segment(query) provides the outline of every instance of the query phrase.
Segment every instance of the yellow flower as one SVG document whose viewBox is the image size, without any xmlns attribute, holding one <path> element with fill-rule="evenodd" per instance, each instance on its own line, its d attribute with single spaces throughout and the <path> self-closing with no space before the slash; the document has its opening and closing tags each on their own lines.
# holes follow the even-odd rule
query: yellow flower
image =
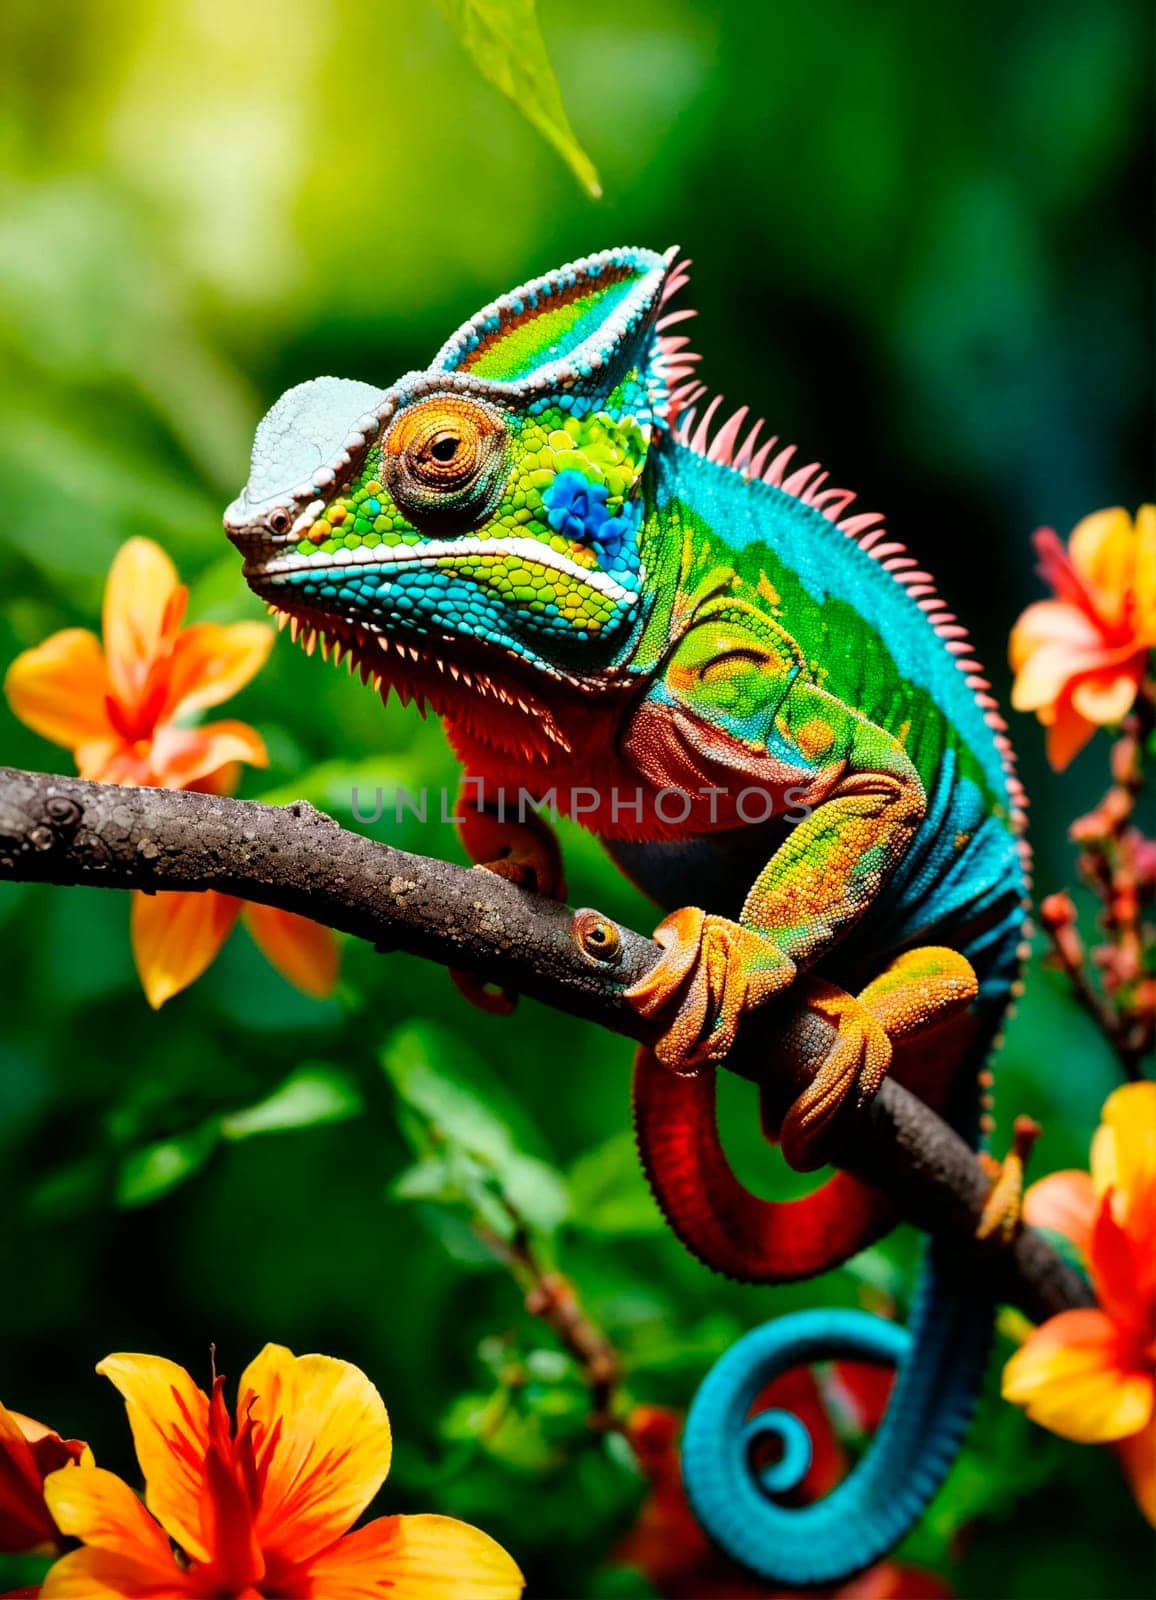
<svg viewBox="0 0 1156 1600">
<path fill-rule="evenodd" d="M 296 1357 L 281 1346 L 267 1345 L 241 1377 L 235 1422 L 226 1408 L 221 1377 L 207 1396 L 181 1367 L 161 1358 L 126 1354 L 110 1356 L 96 1368 L 111 1379 L 124 1397 L 146 1489 L 146 1505 L 113 1473 L 95 1468 L 57 1472 L 45 1482 L 46 1498 L 59 1527 L 84 1545 L 52 1566 L 41 1591 L 42 1600 L 398 1600 L 517 1600 L 524 1583 L 511 1557 L 485 1533 L 453 1519 L 434 1515 L 388 1516 L 349 1532 L 388 1476 L 391 1454 L 391 1430 L 382 1398 L 359 1368 L 319 1354 Z"/>
<path fill-rule="evenodd" d="M 1034 711 L 1046 729 L 1049 760 L 1058 771 L 1068 764 L 1100 725 L 1118 724 L 1131 709 L 1156 642 L 1156 506 L 1148 504 L 1139 509 L 1134 522 L 1122 508 L 1101 511 L 1082 520 L 1073 531 L 1067 551 L 1052 529 L 1040 529 L 1034 537 L 1042 574 L 1057 598 L 1033 604 L 1022 614 L 1011 635 L 1010 662 L 1016 674 L 1011 701 L 1017 710 Z"/>
<path fill-rule="evenodd" d="M 116 784 L 230 793 L 236 786 L 242 761 L 263 767 L 268 759 L 260 735 L 245 723 L 228 720 L 187 727 L 183 719 L 230 698 L 262 668 L 273 642 L 273 630 L 260 623 L 182 625 L 188 596 L 169 557 L 152 541 L 135 537 L 121 547 L 109 572 L 103 604 L 103 641 L 85 629 L 66 629 L 20 655 L 9 668 L 3 685 L 14 713 L 39 734 L 71 750 L 81 777 Z M 318 998 L 330 992 L 336 980 L 338 953 L 333 932 L 303 918 L 215 893 L 164 892 L 154 895 L 134 894 L 131 923 L 134 958 L 148 1001 L 156 1008 L 196 979 L 214 959 L 243 910 L 251 934 L 269 959 L 292 983 Z"/>
<path fill-rule="evenodd" d="M 1035 1329 L 1004 1369 L 1003 1397 L 1024 1407 L 1033 1420 L 1067 1438 L 1085 1442 L 1115 1442 L 1141 1511 L 1156 1525 L 1156 1083 L 1126 1085 L 1108 1098 L 1092 1146 L 1091 1175 L 1077 1171 L 1056 1172 L 1030 1188 L 1025 1198 L 1024 1220 L 1065 1234 L 1087 1257 L 1099 1308 L 1063 1312 Z"/>
</svg>

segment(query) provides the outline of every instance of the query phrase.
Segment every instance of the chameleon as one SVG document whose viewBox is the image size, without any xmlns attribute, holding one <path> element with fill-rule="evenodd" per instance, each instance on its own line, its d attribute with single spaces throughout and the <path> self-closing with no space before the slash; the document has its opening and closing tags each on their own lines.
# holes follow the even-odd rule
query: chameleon
<svg viewBox="0 0 1156 1600">
<path fill-rule="evenodd" d="M 764 1095 L 763 1132 L 800 1171 L 822 1167 L 833 1121 L 847 1105 L 867 1103 L 889 1071 L 943 1113 L 979 1149 L 990 1126 L 988 1060 L 1020 982 L 1028 886 L 1024 802 L 1006 729 L 966 633 L 918 563 L 853 496 L 740 408 L 725 417 L 700 380 L 679 296 L 689 276 L 677 253 L 624 247 L 598 252 L 527 283 L 486 306 L 449 338 L 428 366 L 383 389 L 355 379 L 315 378 L 285 392 L 257 428 L 248 484 L 224 516 L 249 584 L 301 644 L 347 663 L 378 691 L 435 711 L 464 769 L 459 832 L 471 861 L 546 895 L 566 898 L 561 852 L 545 814 L 551 804 L 595 832 L 620 870 L 661 908 L 659 964 L 625 993 L 652 1031 L 636 1062 L 632 1103 L 641 1161 L 663 1214 L 685 1245 L 711 1268 L 745 1281 L 774 1284 L 826 1272 L 881 1237 L 898 1221 L 888 1197 L 840 1170 L 804 1197 L 777 1203 L 751 1195 L 730 1169 L 717 1132 L 715 1082 L 748 1012 L 766 1009 L 775 1065 L 790 1065 L 804 1085 L 784 1114 Z M 747 1334 L 709 1371 L 688 1412 L 681 1458 L 687 1491 L 702 1525 L 731 1556 L 773 1584 L 837 1583 L 881 1557 L 917 1521 L 941 1483 L 966 1430 L 984 1370 L 995 1312 L 989 1295 L 947 1244 L 929 1242 L 908 1328 L 848 1307 L 794 1312 Z M 792 1505 L 811 1447 L 799 1418 L 755 1405 L 778 1372 L 836 1357 L 896 1365 L 895 1393 L 861 1461 L 823 1501 Z M 478 1003 L 508 1010 L 514 997 L 460 973 L 457 982 Z M 799 1020 L 822 1023 L 823 1052 Z"/>
</svg>

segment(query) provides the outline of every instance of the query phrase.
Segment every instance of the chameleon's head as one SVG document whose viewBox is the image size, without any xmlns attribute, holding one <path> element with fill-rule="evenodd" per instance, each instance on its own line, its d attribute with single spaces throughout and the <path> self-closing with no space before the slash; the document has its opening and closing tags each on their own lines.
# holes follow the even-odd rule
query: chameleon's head
<svg viewBox="0 0 1156 1600">
<path fill-rule="evenodd" d="M 408 374 L 384 392 L 354 381 L 322 377 L 283 394 L 257 429 L 249 484 L 225 515 L 226 530 L 245 555 L 247 581 L 272 606 L 355 656 L 366 675 L 380 675 L 428 696 L 452 662 L 455 683 L 527 669 L 588 683 L 614 671 L 636 628 L 642 584 L 641 531 L 646 509 L 644 462 L 668 398 L 667 364 L 654 323 L 672 272 L 672 256 L 623 248 L 598 254 L 522 287 L 481 311 L 446 343 L 427 371 Z"/>
</svg>

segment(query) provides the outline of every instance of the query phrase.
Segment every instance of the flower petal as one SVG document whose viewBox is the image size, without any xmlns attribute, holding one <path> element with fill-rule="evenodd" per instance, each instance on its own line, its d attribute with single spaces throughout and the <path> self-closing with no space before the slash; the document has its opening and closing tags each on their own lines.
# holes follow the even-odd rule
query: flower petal
<svg viewBox="0 0 1156 1600">
<path fill-rule="evenodd" d="M 57 1543 L 57 1532 L 44 1500 L 42 1480 L 23 1421 L 0 1404 L 0 1553 L 20 1553 L 32 1550 L 38 1546 Z"/>
<path fill-rule="evenodd" d="M 1116 1450 L 1141 1512 L 1152 1525 L 1156 1527 L 1156 1415 L 1146 1427 L 1117 1443 Z"/>
<path fill-rule="evenodd" d="M 242 903 L 231 896 L 210 892 L 163 891 L 150 896 L 138 891 L 132 896 L 131 933 L 134 961 L 149 1004 L 156 1009 L 197 979 L 215 959 L 238 917 Z"/>
<path fill-rule="evenodd" d="M 97 1365 L 96 1371 L 109 1379 L 123 1396 L 137 1456 L 145 1481 L 147 1506 L 172 1538 L 194 1559 L 205 1562 L 210 1557 L 201 1532 L 201 1504 L 204 1487 L 204 1464 L 209 1442 L 209 1399 L 182 1367 L 161 1357 L 115 1352 Z"/>
<path fill-rule="evenodd" d="M 153 782 L 147 741 L 128 743 L 119 735 L 114 734 L 104 738 L 88 740 L 76 747 L 73 753 L 79 775 L 90 780 L 132 787 L 143 786 Z"/>
<path fill-rule="evenodd" d="M 1060 600 L 1067 601 L 1085 611 L 1089 610 L 1090 600 L 1082 580 L 1074 568 L 1067 548 L 1052 527 L 1040 527 L 1031 538 L 1039 560 L 1037 571 Z"/>
<path fill-rule="evenodd" d="M 1055 709 L 1053 719 L 1047 724 L 1046 751 L 1049 763 L 1055 771 L 1063 771 L 1096 733 L 1096 725 L 1079 715 L 1065 697 Z"/>
<path fill-rule="evenodd" d="M 71 749 L 86 741 L 110 736 L 111 730 L 106 707 L 108 684 L 104 655 L 96 635 L 85 629 L 68 629 L 57 633 L 16 657 L 5 675 L 4 690 L 14 714 L 26 725 L 53 742 Z"/>
<path fill-rule="evenodd" d="M 57 1431 L 38 1421 L 18 1412 L 7 1410 L 0 1404 L 0 1411 L 13 1420 L 35 1455 L 38 1446 L 44 1443 L 53 1442 L 65 1446 L 70 1458 L 77 1459 L 87 1450 L 87 1446 L 79 1441 L 64 1441 Z M 61 1460 L 60 1465 L 66 1464 Z"/>
<path fill-rule="evenodd" d="M 1102 1310 L 1065 1311 L 1037 1328 L 1004 1367 L 1002 1393 L 1006 1400 L 1024 1407 L 1031 1419 L 1061 1436 L 1083 1442 L 1105 1442 L 1122 1438 L 1143 1428 L 1151 1417 L 1156 1396 L 1156 1377 L 1133 1366 L 1128 1345 Z"/>
<path fill-rule="evenodd" d="M 220 769 L 237 762 L 246 762 L 258 766 L 267 766 L 268 758 L 263 739 L 252 727 L 240 721 L 223 721 L 194 728 L 180 728 L 169 722 L 159 729 L 152 743 L 150 758 L 153 786 L 187 790 L 211 782 Z"/>
<path fill-rule="evenodd" d="M 180 625 L 187 596 L 169 556 L 154 541 L 136 536 L 123 544 L 112 563 L 105 589 L 103 611 L 103 633 L 111 690 L 125 706 L 135 708 L 144 692 L 154 665 L 169 651 Z"/>
<path fill-rule="evenodd" d="M 37 1593 L 41 1600 L 174 1600 L 195 1594 L 190 1581 L 170 1557 L 163 1575 L 158 1568 L 125 1555 L 87 1546 L 64 1557 L 52 1566 Z"/>
<path fill-rule="evenodd" d="M 1032 1226 L 1051 1229 L 1065 1236 L 1083 1252 L 1087 1253 L 1098 1207 L 1096 1191 L 1088 1174 L 1077 1170 L 1056 1171 L 1033 1184 L 1025 1192 L 1023 1207 L 1023 1220 Z"/>
<path fill-rule="evenodd" d="M 70 1464 L 93 1465 L 94 1459 L 90 1447 L 83 1441 L 75 1439 L 63 1439 L 56 1431 L 18 1413 L 7 1413 L 22 1431 L 30 1449 L 40 1479 Z"/>
<path fill-rule="evenodd" d="M 1110 1188 L 1115 1190 L 1114 1211 L 1121 1223 L 1126 1225 L 1128 1200 L 1156 1183 L 1156 1082 L 1146 1081 L 1124 1085 L 1109 1096 L 1101 1110 L 1101 1124 L 1093 1138 L 1091 1158 L 1092 1176 L 1097 1192 L 1102 1195 Z"/>
<path fill-rule="evenodd" d="M 1137 1353 L 1152 1336 L 1149 1327 L 1148 1286 L 1153 1240 L 1149 1237 L 1135 1243 L 1117 1221 L 1112 1208 L 1112 1190 L 1101 1202 L 1093 1231 L 1090 1248 L 1090 1268 L 1097 1301 L 1117 1326 L 1122 1337 L 1132 1332 Z"/>
<path fill-rule="evenodd" d="M 1134 672 L 1093 674 L 1073 684 L 1071 696 L 1073 708 L 1082 716 L 1101 726 L 1115 725 L 1122 721 L 1130 710 L 1135 699 L 1143 669 L 1143 662 L 1138 660 Z"/>
<path fill-rule="evenodd" d="M 390 1600 L 519 1600 L 525 1581 L 513 1559 L 488 1535 L 465 1523 L 435 1514 L 380 1518 L 341 1539 L 308 1563 L 287 1592 L 311 1600 L 372 1600 L 388 1596 Z"/>
<path fill-rule="evenodd" d="M 251 1419 L 260 1493 L 256 1524 L 262 1550 L 300 1564 L 343 1534 L 370 1503 L 388 1474 L 391 1456 L 391 1435 L 387 1411 L 377 1390 L 358 1368 L 347 1362 L 316 1354 L 297 1357 L 284 1347 L 269 1344 L 241 1375 L 237 1416 Z"/>
<path fill-rule="evenodd" d="M 1136 547 L 1134 587 L 1135 612 L 1134 619 L 1138 642 L 1151 646 L 1156 645 L 1156 504 L 1145 504 L 1139 508 L 1135 519 Z"/>
<path fill-rule="evenodd" d="M 230 625 L 202 623 L 185 628 L 176 638 L 172 654 L 168 692 L 161 718 L 177 717 L 223 702 L 237 692 L 255 676 L 268 658 L 275 636 L 272 628 L 257 622 L 241 622 Z"/>
<path fill-rule="evenodd" d="M 50 1475 L 45 1482 L 45 1495 L 50 1509 L 61 1531 L 101 1550 L 121 1555 L 142 1569 L 151 1571 L 153 1583 L 166 1578 L 175 1580 L 179 1575 L 166 1533 L 123 1480 L 103 1468 L 68 1467 Z"/>
<path fill-rule="evenodd" d="M 1013 686 L 1011 699 L 1014 709 L 1021 711 L 1033 711 L 1055 703 L 1074 680 L 1113 664 L 1111 652 L 1100 642 L 1093 648 L 1076 650 L 1064 642 L 1039 643 L 1023 656 Z"/>
<path fill-rule="evenodd" d="M 1072 532 L 1069 541 L 1069 551 L 1073 566 L 1092 592 L 1098 613 L 1110 624 L 1118 623 L 1124 612 L 1124 601 L 1134 578 L 1137 547 L 1131 518 L 1123 508 L 1116 507 L 1097 512 L 1083 519 Z"/>
<path fill-rule="evenodd" d="M 1029 605 L 1013 627 L 1009 652 L 1011 666 L 1017 672 L 1031 654 L 1046 646 L 1061 649 L 1071 654 L 1082 654 L 1103 644 L 1102 634 L 1093 621 L 1074 604 L 1060 600 L 1044 600 Z"/>
<path fill-rule="evenodd" d="M 340 960 L 340 946 L 332 930 L 307 918 L 255 903 L 246 903 L 244 910 L 244 920 L 253 938 L 266 957 L 288 981 L 310 996 L 323 999 L 332 992 L 337 980 Z"/>
</svg>

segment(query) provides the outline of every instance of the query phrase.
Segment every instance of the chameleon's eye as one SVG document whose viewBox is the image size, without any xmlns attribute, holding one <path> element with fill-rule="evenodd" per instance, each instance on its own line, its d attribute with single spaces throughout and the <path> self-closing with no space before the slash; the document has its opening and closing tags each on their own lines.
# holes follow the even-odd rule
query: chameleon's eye
<svg viewBox="0 0 1156 1600">
<path fill-rule="evenodd" d="M 384 441 L 383 471 L 396 504 L 419 526 L 472 526 L 485 519 L 501 489 L 505 449 L 505 430 L 499 414 L 489 407 L 461 396 L 437 396 L 403 410 Z"/>
</svg>

